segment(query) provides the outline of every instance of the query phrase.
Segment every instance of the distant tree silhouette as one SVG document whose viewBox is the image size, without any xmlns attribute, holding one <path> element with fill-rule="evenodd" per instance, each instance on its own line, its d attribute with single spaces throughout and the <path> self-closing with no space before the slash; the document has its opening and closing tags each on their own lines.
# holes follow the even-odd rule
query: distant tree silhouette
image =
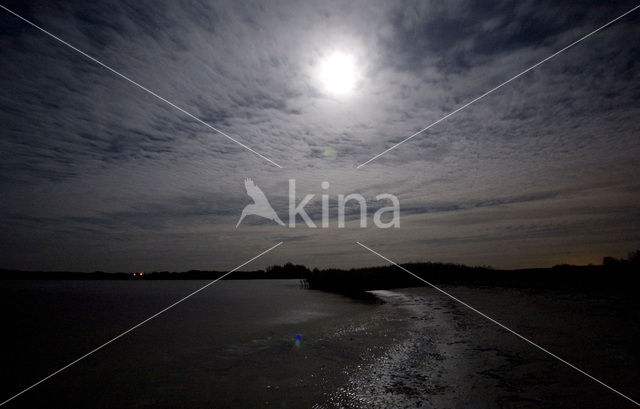
<svg viewBox="0 0 640 409">
<path fill-rule="evenodd" d="M 627 259 L 617 259 L 613 257 L 608 256 L 603 258 L 603 263 L 602 263 L 605 268 L 612 269 L 632 270 L 640 266 L 640 250 L 638 250 L 629 253 Z"/>
<path fill-rule="evenodd" d="M 287 262 L 284 266 L 270 266 L 266 268 L 266 275 L 272 278 L 307 278 L 312 273 L 306 266 L 302 265 L 295 265 L 291 262 Z"/>
<path fill-rule="evenodd" d="M 418 263 L 404 264 L 405 268 L 430 283 L 440 284 L 500 287 L 603 291 L 630 292 L 636 287 L 632 285 L 637 267 L 640 263 L 640 250 L 630 254 L 628 260 L 622 260 L 611 257 L 603 257 L 603 266 L 590 265 L 586 266 L 558 265 L 551 268 L 541 268 L 510 270 L 503 270 L 486 267 L 475 267 L 446 263 Z M 314 269 L 307 280 L 308 288 L 342 293 L 358 297 L 362 296 L 366 291 L 407 287 L 422 286 L 427 284 L 408 274 L 403 273 L 395 266 L 385 266 L 342 270 L 334 269 L 320 270 Z"/>
</svg>

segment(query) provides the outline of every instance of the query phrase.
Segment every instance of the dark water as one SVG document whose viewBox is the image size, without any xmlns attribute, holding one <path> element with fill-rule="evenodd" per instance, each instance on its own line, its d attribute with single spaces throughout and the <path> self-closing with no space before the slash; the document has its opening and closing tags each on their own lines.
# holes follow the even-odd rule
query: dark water
<svg viewBox="0 0 640 409">
<path fill-rule="evenodd" d="M 124 408 L 400 408 L 548 408 L 565 407 L 630 408 L 633 404 L 429 288 L 416 288 L 377 293 L 386 304 L 366 304 L 332 294 L 301 289 L 296 280 L 221 281 L 10 402 L 7 407 Z M 0 362 L 3 372 L 0 398 L 6 399 L 205 284 L 199 281 L 0 281 L 4 346 Z M 636 400 L 640 395 L 637 379 L 640 368 L 638 301 L 628 297 L 516 290 L 451 287 L 449 291 Z"/>
<path fill-rule="evenodd" d="M 303 406 L 335 388 L 342 367 L 357 358 L 360 350 L 330 347 L 334 342 L 356 330 L 360 322 L 368 320 L 375 306 L 358 302 L 337 295 L 300 289 L 297 280 L 274 281 L 272 280 L 219 282 L 11 402 L 12 407 L 208 407 Z M 1 282 L 3 335 L 5 345 L 2 356 L 4 379 L 2 386 L 3 400 L 207 283 L 198 281 L 16 281 Z M 299 343 L 295 343 L 298 333 L 302 336 Z"/>
</svg>

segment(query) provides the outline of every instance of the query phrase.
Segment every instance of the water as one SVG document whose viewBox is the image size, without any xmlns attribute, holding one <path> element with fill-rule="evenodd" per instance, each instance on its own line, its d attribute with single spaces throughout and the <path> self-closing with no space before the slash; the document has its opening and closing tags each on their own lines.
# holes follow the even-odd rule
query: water
<svg viewBox="0 0 640 409">
<path fill-rule="evenodd" d="M 330 344 L 359 330 L 359 326 L 370 318 L 374 305 L 354 301 L 338 295 L 301 289 L 297 280 L 258 280 L 254 281 L 220 281 L 15 400 L 13 407 L 56 406 L 79 407 L 242 407 L 296 405 L 318 399 L 335 388 L 343 367 L 362 351 L 345 348 L 333 348 Z M 8 397 L 202 286 L 206 281 L 6 281 L 0 283 L 3 297 L 2 314 L 5 344 L 2 360 L 3 372 L 12 374 L 2 384 L 2 397 Z"/>
<path fill-rule="evenodd" d="M 566 407 L 627 408 L 631 403 L 428 287 L 375 292 L 386 304 L 366 304 L 333 294 L 301 289 L 296 280 L 262 280 L 258 281 L 221 281 L 12 401 L 7 407 L 133 408 L 312 408 L 545 408 Z M 9 397 L 205 284 L 207 281 L 0 281 L 4 346 L 1 363 L 3 370 L 2 397 Z M 633 398 L 640 398 L 637 377 L 640 370 L 640 310 L 636 299 L 621 296 L 455 286 L 446 290 Z"/>
</svg>

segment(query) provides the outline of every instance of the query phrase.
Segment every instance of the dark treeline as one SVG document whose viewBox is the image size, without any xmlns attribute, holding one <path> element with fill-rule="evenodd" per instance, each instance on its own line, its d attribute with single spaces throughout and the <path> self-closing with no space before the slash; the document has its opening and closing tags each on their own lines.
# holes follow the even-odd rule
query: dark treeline
<svg viewBox="0 0 640 409">
<path fill-rule="evenodd" d="M 624 290 L 635 291 L 635 284 L 640 274 L 640 250 L 630 254 L 627 259 L 604 258 L 602 265 L 575 266 L 571 265 L 560 265 L 549 268 L 506 270 L 495 269 L 488 267 L 471 267 L 463 265 L 446 263 L 416 263 L 402 264 L 406 269 L 435 285 L 440 284 L 556 289 L 571 289 Z M 310 288 L 358 296 L 369 290 L 390 289 L 425 285 L 423 282 L 395 266 L 370 267 L 345 270 L 337 269 L 311 270 L 304 266 L 287 263 L 282 266 L 271 266 L 265 270 L 233 272 L 223 279 L 300 279 Z M 227 272 L 192 270 L 185 272 L 151 272 L 117 273 L 46 272 L 5 270 L 0 270 L 0 279 L 87 279 L 104 280 L 117 279 L 136 280 L 215 280 Z"/>
<path fill-rule="evenodd" d="M 0 269 L 0 279 L 33 279 L 43 280 L 75 279 L 98 280 L 213 280 L 225 275 L 228 271 L 215 271 L 191 270 L 184 272 L 171 272 L 167 271 L 153 272 L 138 272 L 126 273 L 122 272 L 110 273 L 99 271 L 94 272 L 36 271 L 28 271 Z M 307 279 L 312 272 L 305 266 L 288 263 L 283 266 L 270 266 L 266 270 L 246 271 L 235 271 L 222 279 Z"/>
<path fill-rule="evenodd" d="M 441 284 L 546 289 L 569 289 L 610 291 L 636 291 L 635 285 L 640 275 L 640 250 L 629 255 L 629 259 L 617 259 L 605 257 L 602 265 L 575 266 L 571 265 L 558 265 L 551 268 L 520 269 L 514 270 L 501 270 L 488 267 L 471 267 L 463 265 L 446 263 L 410 263 L 401 265 L 419 277 L 435 285 Z M 334 269 L 320 271 L 315 269 L 307 280 L 309 288 L 349 294 L 357 294 L 369 290 L 375 290 L 422 286 L 427 284 L 396 266 L 384 266 L 353 269 L 347 271 Z"/>
</svg>

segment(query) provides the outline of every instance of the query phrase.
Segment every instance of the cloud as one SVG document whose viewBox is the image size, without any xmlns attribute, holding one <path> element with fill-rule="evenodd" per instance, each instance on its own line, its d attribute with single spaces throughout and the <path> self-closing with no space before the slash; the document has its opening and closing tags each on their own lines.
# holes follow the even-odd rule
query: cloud
<svg viewBox="0 0 640 409">
<path fill-rule="evenodd" d="M 288 242 L 262 263 L 292 261 L 318 266 L 356 266 L 364 263 L 354 241 L 371 239 L 402 261 L 431 258 L 506 266 L 549 265 L 567 258 L 589 262 L 607 254 L 622 255 L 640 244 L 628 227 L 638 225 L 638 98 L 639 16 L 634 13 L 361 169 L 354 167 L 634 6 L 629 2 L 565 4 L 554 2 L 391 2 L 252 3 L 187 1 L 117 2 L 90 3 L 15 2 L 7 6 L 285 167 L 279 169 L 9 15 L 1 13 L 0 108 L 0 170 L 3 267 L 124 270 L 211 268 L 231 268 L 278 240 Z M 402 204 L 401 229 L 286 229 L 255 220 L 233 229 L 247 198 L 241 181 L 253 177 L 282 217 L 287 215 L 288 178 L 296 178 L 299 195 L 317 194 L 307 211 L 319 221 L 321 181 L 329 181 L 333 208 L 338 194 L 361 193 L 371 201 L 379 193 L 396 193 Z M 337 48 L 353 53 L 362 74 L 356 90 L 345 99 L 326 95 L 315 75 L 320 60 Z M 509 241 L 509 255 L 488 247 Z M 570 201 L 590 200 L 583 207 L 566 205 Z"/>
</svg>

